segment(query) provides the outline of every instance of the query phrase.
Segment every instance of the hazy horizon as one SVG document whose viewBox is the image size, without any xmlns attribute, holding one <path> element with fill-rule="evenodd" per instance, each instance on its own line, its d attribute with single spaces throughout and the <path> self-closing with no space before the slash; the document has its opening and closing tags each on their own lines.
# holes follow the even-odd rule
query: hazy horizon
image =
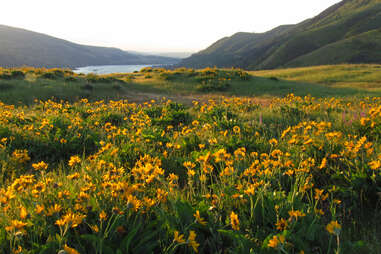
<svg viewBox="0 0 381 254">
<path fill-rule="evenodd" d="M 3 10 L 7 10 L 0 17 L 0 24 L 21 28 L 45 34 L 77 43 L 96 46 L 115 47 L 130 51 L 158 53 L 196 52 L 206 48 L 216 41 L 222 38 L 238 32 L 264 32 L 281 25 L 298 23 L 308 18 L 312 18 L 328 7 L 340 1 L 337 0 L 321 0 L 312 3 L 304 0 L 291 0 L 286 2 L 273 0 L 258 3 L 248 0 L 237 0 L 234 4 L 225 0 L 204 2 L 200 0 L 195 0 L 191 3 L 183 1 L 173 2 L 169 0 L 157 1 L 130 1 L 116 0 L 107 4 L 103 1 L 93 1 L 83 0 L 79 2 L 68 0 L 64 4 L 60 3 L 47 2 L 42 0 L 30 1 L 19 0 L 2 3 Z"/>
</svg>

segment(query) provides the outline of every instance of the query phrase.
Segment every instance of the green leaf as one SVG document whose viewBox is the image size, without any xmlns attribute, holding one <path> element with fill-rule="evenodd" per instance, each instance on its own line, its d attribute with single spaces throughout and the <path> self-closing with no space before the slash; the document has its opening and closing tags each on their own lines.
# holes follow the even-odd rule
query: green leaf
<svg viewBox="0 0 381 254">
<path fill-rule="evenodd" d="M 140 223 L 136 224 L 138 225 L 134 225 L 134 228 L 130 231 L 129 232 L 127 236 L 121 241 L 121 246 L 124 247 L 125 253 L 129 253 L 131 242 L 132 240 L 138 232 L 140 228 L 143 225 Z"/>
<path fill-rule="evenodd" d="M 114 252 L 112 248 L 106 245 L 103 245 L 102 248 L 102 252 L 105 254 L 114 254 Z"/>
<path fill-rule="evenodd" d="M 82 237 L 81 238 L 90 242 L 93 244 L 96 243 L 98 243 L 101 239 L 95 235 L 91 234 L 84 234 L 80 236 Z"/>
</svg>

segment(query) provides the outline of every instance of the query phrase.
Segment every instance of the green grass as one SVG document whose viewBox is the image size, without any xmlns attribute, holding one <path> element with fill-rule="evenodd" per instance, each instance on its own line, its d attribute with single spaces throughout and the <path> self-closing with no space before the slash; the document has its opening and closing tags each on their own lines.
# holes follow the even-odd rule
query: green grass
<svg viewBox="0 0 381 254">
<path fill-rule="evenodd" d="M 287 67 L 316 66 L 329 63 L 334 64 L 359 62 L 374 63 L 378 63 L 381 56 L 381 30 L 377 29 L 362 33 L 334 43 L 332 43 L 306 54 L 296 58 L 286 64 Z M 381 23 L 381 14 L 379 17 L 378 23 Z"/>
<path fill-rule="evenodd" d="M 263 77 L 274 77 L 285 80 L 319 84 L 325 86 L 333 88 L 344 88 L 359 89 L 368 92 L 373 92 L 377 94 L 381 91 L 381 65 L 367 65 L 364 64 L 360 65 L 329 65 L 312 67 L 294 68 L 285 69 L 267 70 L 250 72 L 250 74 Z"/>
<path fill-rule="evenodd" d="M 315 97 L 344 96 L 353 96 L 358 95 L 362 96 L 381 95 L 381 91 L 376 93 L 366 89 L 345 87 L 343 88 L 332 87 L 320 84 L 314 84 L 306 82 L 299 82 L 283 80 L 274 80 L 269 78 L 259 77 L 253 77 L 248 81 L 235 81 L 230 83 L 230 87 L 225 91 L 221 92 L 201 93 L 197 91 L 197 82 L 187 80 L 186 78 L 172 82 L 162 82 L 164 81 L 154 79 L 149 82 L 145 81 L 135 86 L 141 91 L 147 89 L 152 90 L 157 89 L 157 91 L 163 94 L 180 95 L 186 95 L 191 94 L 196 96 L 203 94 L 223 95 L 227 96 L 270 97 L 276 96 L 281 97 L 291 93 L 300 96 L 311 95 Z"/>
<path fill-rule="evenodd" d="M 28 104 L 33 103 L 35 99 L 42 100 L 53 99 L 58 100 L 71 101 L 82 98 L 87 97 L 94 99 L 98 99 L 112 97 L 118 97 L 118 93 L 111 88 L 109 84 L 97 84 L 93 86 L 93 90 L 96 90 L 96 93 L 88 89 L 84 88 L 84 84 L 46 80 L 33 82 L 25 81 L 12 81 L 0 82 L 0 89 L 2 92 L 0 96 L 0 100 L 6 103 L 15 104 L 23 103 Z"/>
<path fill-rule="evenodd" d="M 85 98 L 91 101 L 100 100 L 106 100 L 127 99 L 134 102 L 140 102 L 152 97 L 169 97 L 182 101 L 184 97 L 226 96 L 248 97 L 253 96 L 266 98 L 275 96 L 280 97 L 292 93 L 299 96 L 310 95 L 316 97 L 327 97 L 334 96 L 344 97 L 361 96 L 381 96 L 381 76 L 380 72 L 381 66 L 377 65 L 340 65 L 336 66 L 327 66 L 251 72 L 247 79 L 236 77 L 230 78 L 237 71 L 211 69 L 212 76 L 205 75 L 201 69 L 197 71 L 189 69 L 170 71 L 157 70 L 149 73 L 117 74 L 102 76 L 93 76 L 78 75 L 68 72 L 48 79 L 40 76 L 47 75 L 36 69 L 27 72 L 25 79 L 0 79 L 0 101 L 9 104 L 33 104 L 35 100 L 43 100 L 52 99 L 56 101 L 62 100 L 72 102 Z M 227 86 L 208 89 L 202 89 L 202 82 L 205 78 L 214 82 L 218 85 L 222 84 Z M 163 75 L 170 75 L 170 78 L 163 78 Z M 44 72 L 54 72 L 54 70 Z"/>
<path fill-rule="evenodd" d="M 233 86 L 230 95 L 242 96 L 246 95 L 247 96 L 272 97 L 274 96 L 281 97 L 291 93 L 293 93 L 298 96 L 302 96 L 311 95 L 315 97 L 348 96 L 353 96 L 357 95 L 364 96 L 369 96 L 379 94 L 381 93 L 374 93 L 363 89 L 351 88 L 340 88 L 330 87 L 325 85 L 306 83 L 292 82 L 288 82 L 284 80 L 274 81 L 270 79 L 262 78 L 255 78 L 252 82 L 248 83 L 237 84 Z"/>
<path fill-rule="evenodd" d="M 298 78 L 287 80 L 290 75 L 294 77 L 298 75 L 294 73 L 285 75 L 280 75 L 278 79 L 272 78 L 277 75 L 264 75 L 264 77 L 258 77 L 256 72 L 249 72 L 252 74 L 248 80 L 237 80 L 233 79 L 228 81 L 229 86 L 226 90 L 220 91 L 201 92 L 197 89 L 200 84 L 197 80 L 187 74 L 178 74 L 174 79 L 167 81 L 160 78 L 160 74 L 156 73 L 151 73 L 152 78 L 147 79 L 142 75 L 136 76 L 132 84 L 135 91 L 146 92 L 153 92 L 165 95 L 180 96 L 192 95 L 197 96 L 208 94 L 209 95 L 241 96 L 272 97 L 274 96 L 281 97 L 291 93 L 300 96 L 311 95 L 315 97 L 323 97 L 338 96 L 342 97 L 351 96 L 377 96 L 381 95 L 381 85 L 376 82 L 381 75 L 376 71 L 378 67 L 367 73 L 367 77 L 359 76 L 364 72 L 363 66 L 352 65 L 354 66 L 347 66 L 341 70 L 336 78 L 329 75 L 324 77 L 331 82 L 320 82 L 319 78 L 302 80 Z M 331 83 L 340 80 L 348 80 L 352 77 L 356 77 L 355 82 L 367 82 L 366 85 L 346 86 L 332 86 Z M 312 67 L 312 71 L 316 75 L 326 75 L 323 71 L 315 71 Z M 306 70 L 303 69 L 299 75 L 303 75 Z M 228 73 L 232 70 L 225 70 Z M 372 86 L 368 83 L 372 83 Z"/>
<path fill-rule="evenodd" d="M 60 100 L 72 102 L 83 98 L 87 98 L 92 101 L 99 100 L 121 99 L 140 92 L 160 92 L 160 89 L 138 86 L 131 82 L 121 82 L 117 81 L 111 82 L 102 82 L 90 83 L 84 78 L 78 78 L 77 81 L 66 81 L 61 78 L 50 79 L 36 78 L 34 74 L 29 74 L 25 80 L 19 80 L 15 79 L 11 80 L 0 80 L 0 101 L 9 104 L 33 104 L 35 100 L 45 100 L 52 99 L 59 102 Z"/>
</svg>

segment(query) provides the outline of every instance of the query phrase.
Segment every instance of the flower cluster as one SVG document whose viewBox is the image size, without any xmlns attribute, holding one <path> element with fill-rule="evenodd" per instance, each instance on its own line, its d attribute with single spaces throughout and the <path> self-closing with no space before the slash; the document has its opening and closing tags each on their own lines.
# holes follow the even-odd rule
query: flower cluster
<svg viewBox="0 0 381 254">
<path fill-rule="evenodd" d="M 31 253 L 64 251 L 68 253 L 106 253 L 110 250 L 120 253 L 149 253 L 154 252 L 179 253 L 244 252 L 251 249 L 256 253 L 269 253 L 276 251 L 287 253 L 312 253 L 318 248 L 324 253 L 340 246 L 350 254 L 349 246 L 354 246 L 352 239 L 372 239 L 354 232 L 365 232 L 366 219 L 377 216 L 378 193 L 381 185 L 381 98 L 350 99 L 328 98 L 298 97 L 292 94 L 283 98 L 276 98 L 264 106 L 249 98 L 222 98 L 205 101 L 194 101 L 192 106 L 185 106 L 166 99 L 137 104 L 126 101 L 92 102 L 84 99 L 74 103 L 46 101 L 23 107 L 0 104 L 0 147 L 0 237 L 0 253 Z M 157 72 L 174 79 L 178 72 L 194 75 L 190 69 L 170 71 L 147 69 L 143 72 Z M 208 77 L 228 74 L 209 68 L 197 74 Z M 237 70 L 230 78 L 238 78 L 245 75 Z"/>
</svg>

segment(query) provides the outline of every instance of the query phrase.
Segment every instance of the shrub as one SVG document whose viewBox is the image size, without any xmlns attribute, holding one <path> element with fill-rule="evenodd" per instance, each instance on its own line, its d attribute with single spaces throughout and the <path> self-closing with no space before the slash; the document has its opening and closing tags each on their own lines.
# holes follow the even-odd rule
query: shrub
<svg viewBox="0 0 381 254">
<path fill-rule="evenodd" d="M 8 73 L 5 72 L 0 74 L 0 79 L 7 80 L 13 79 L 12 78 L 12 76 Z"/>
<path fill-rule="evenodd" d="M 67 71 L 60 69 L 52 69 L 54 70 L 49 71 L 53 73 L 55 77 L 59 78 L 63 78 L 65 75 L 66 73 L 67 75 Z M 71 73 L 73 72 L 68 72 Z"/>
<path fill-rule="evenodd" d="M 85 78 L 88 83 L 97 83 L 99 78 L 97 75 L 93 74 L 87 74 Z"/>
<path fill-rule="evenodd" d="M 153 72 L 153 68 L 151 67 L 146 67 L 144 68 L 143 68 L 139 71 L 143 73 L 148 73 Z"/>
<path fill-rule="evenodd" d="M 25 77 L 25 76 L 24 72 L 16 70 L 12 70 L 14 71 L 11 71 L 11 78 L 14 79 L 24 79 Z"/>
<path fill-rule="evenodd" d="M 64 80 L 67 82 L 78 82 L 79 80 L 79 79 L 72 76 L 65 76 Z"/>
<path fill-rule="evenodd" d="M 116 83 L 114 82 L 120 83 L 124 83 L 124 81 L 116 78 L 114 77 L 108 76 L 104 76 L 92 74 L 88 74 L 86 77 L 87 82 L 92 83 Z"/>
<path fill-rule="evenodd" d="M 42 73 L 40 76 L 41 78 L 54 80 L 58 78 L 60 78 L 54 74 L 56 73 L 50 72 L 44 72 L 46 73 Z"/>
<path fill-rule="evenodd" d="M 274 81 L 278 81 L 280 80 L 276 77 L 271 77 L 269 79 Z"/>
</svg>

